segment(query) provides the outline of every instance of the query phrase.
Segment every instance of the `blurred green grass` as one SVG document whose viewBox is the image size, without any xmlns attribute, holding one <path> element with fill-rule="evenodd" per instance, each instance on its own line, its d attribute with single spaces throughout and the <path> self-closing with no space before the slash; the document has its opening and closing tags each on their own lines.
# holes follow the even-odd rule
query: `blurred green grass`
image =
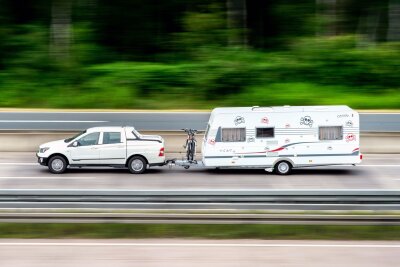
<svg viewBox="0 0 400 267">
<path fill-rule="evenodd" d="M 61 65 L 43 65 L 43 58 L 37 55 L 23 64 L 16 59 L 15 64 L 0 73 L 0 107 L 62 108 L 102 108 L 125 109 L 208 109 L 218 106 L 320 105 L 343 104 L 362 109 L 391 109 L 400 108 L 400 43 L 383 43 L 370 46 L 359 46 L 357 36 L 338 36 L 336 37 L 304 38 L 296 39 L 286 51 L 262 52 L 248 48 L 210 47 L 196 49 L 195 56 L 171 60 L 155 62 L 117 62 L 102 64 L 76 63 Z"/>
<path fill-rule="evenodd" d="M 0 238 L 114 238 L 196 238 L 219 239 L 281 239 L 302 240 L 306 239 L 317 240 L 400 240 L 400 226 L 388 226 L 326 225 L 278 225 L 246 224 L 225 225 L 215 224 L 208 225 L 206 224 L 85 224 L 73 223 L 69 224 L 55 223 L 0 223 Z"/>
</svg>

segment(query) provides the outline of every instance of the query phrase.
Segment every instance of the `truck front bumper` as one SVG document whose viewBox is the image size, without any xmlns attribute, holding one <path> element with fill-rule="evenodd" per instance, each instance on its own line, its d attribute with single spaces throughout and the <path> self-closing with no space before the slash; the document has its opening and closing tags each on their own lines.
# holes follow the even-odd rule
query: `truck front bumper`
<svg viewBox="0 0 400 267">
<path fill-rule="evenodd" d="M 46 157 L 42 157 L 37 154 L 36 154 L 38 161 L 39 164 L 45 166 L 47 166 L 48 160 L 48 158 Z"/>
</svg>

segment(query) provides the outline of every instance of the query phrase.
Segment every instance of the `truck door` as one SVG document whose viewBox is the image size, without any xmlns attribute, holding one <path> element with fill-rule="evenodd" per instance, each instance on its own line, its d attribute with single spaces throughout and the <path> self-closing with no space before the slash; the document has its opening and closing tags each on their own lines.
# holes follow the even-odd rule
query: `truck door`
<svg viewBox="0 0 400 267">
<path fill-rule="evenodd" d="M 125 164 L 126 158 L 126 145 L 125 134 L 120 131 L 112 131 L 108 132 L 103 132 L 102 136 L 100 154 L 100 160 L 101 164 L 111 164 L 111 165 L 115 164 L 119 165 L 121 164 Z"/>
<path fill-rule="evenodd" d="M 76 147 L 71 146 L 69 150 L 72 161 L 71 164 L 99 164 L 99 142 L 100 132 L 92 132 L 94 133 L 89 133 L 83 136 L 73 143 L 78 142 Z"/>
</svg>

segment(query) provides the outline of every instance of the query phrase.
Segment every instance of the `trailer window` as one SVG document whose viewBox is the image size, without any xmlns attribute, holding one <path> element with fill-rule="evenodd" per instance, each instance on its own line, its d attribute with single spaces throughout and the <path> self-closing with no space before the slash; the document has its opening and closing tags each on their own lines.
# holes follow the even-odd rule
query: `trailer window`
<svg viewBox="0 0 400 267">
<path fill-rule="evenodd" d="M 256 128 L 256 138 L 273 138 L 274 136 L 274 128 L 270 127 L 268 128 Z"/>
<path fill-rule="evenodd" d="M 319 127 L 319 140 L 342 140 L 343 138 L 343 127 L 341 126 L 322 126 L 324 127 Z"/>
<path fill-rule="evenodd" d="M 222 142 L 244 142 L 246 139 L 246 132 L 245 128 L 222 128 Z"/>
</svg>

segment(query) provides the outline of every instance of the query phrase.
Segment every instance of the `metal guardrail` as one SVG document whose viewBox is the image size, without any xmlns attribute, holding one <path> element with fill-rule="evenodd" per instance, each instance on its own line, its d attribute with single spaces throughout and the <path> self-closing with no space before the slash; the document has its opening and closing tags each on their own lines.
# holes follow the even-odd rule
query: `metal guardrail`
<svg viewBox="0 0 400 267">
<path fill-rule="evenodd" d="M 104 208 L 119 209 L 251 209 L 255 210 L 260 209 L 317 210 L 400 210 L 400 190 L 35 190 L 31 189 L 23 190 L 0 190 L 0 208 L 93 208 L 100 209 Z"/>
<path fill-rule="evenodd" d="M 95 213 L 84 213 L 80 212 L 74 213 L 49 212 L 43 213 L 21 212 L 23 213 L 8 212 L 6 213 L 0 213 L 0 222 L 25 223 L 130 223 L 153 224 L 283 224 L 288 225 L 292 224 L 313 225 L 329 224 L 330 225 L 400 225 L 400 215 L 337 215 L 315 214 L 198 214 L 182 213 L 178 214 L 174 213 L 103 213 L 99 212 Z"/>
</svg>

